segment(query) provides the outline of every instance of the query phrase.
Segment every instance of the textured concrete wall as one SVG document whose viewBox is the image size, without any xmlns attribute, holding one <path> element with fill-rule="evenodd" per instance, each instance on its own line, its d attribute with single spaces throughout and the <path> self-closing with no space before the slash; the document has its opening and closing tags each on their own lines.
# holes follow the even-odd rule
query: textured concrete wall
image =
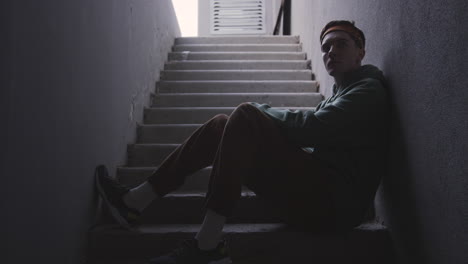
<svg viewBox="0 0 468 264">
<path fill-rule="evenodd" d="M 400 263 L 423 263 L 427 264 L 458 263 L 468 263 L 468 151 L 468 90 L 465 86 L 468 82 L 468 33 L 468 2 L 463 0 L 435 1 L 416 0 L 412 1 L 360 0 L 293 0 L 293 34 L 299 34 L 309 55 L 313 60 L 313 68 L 321 85 L 321 91 L 327 95 L 331 94 L 332 79 L 325 72 L 321 58 L 318 39 L 321 28 L 329 21 L 335 19 L 354 20 L 367 36 L 367 53 L 364 63 L 375 64 L 383 70 L 390 82 L 389 88 L 393 105 L 392 116 L 391 146 L 388 175 L 384 178 L 377 201 L 378 213 L 391 232 L 397 247 Z"/>
<path fill-rule="evenodd" d="M 2 33 L 2 52 L 9 55 L 6 60 L 2 57 L 2 67 L 6 68 L 8 75 L 2 82 L 2 113 L 6 128 L 2 124 L 3 136 L 2 171 L 2 222 L 6 220 L 6 225 L 2 225 L 2 244 L 8 252 L 2 255 L 2 263 L 83 263 L 83 252 L 86 232 L 93 220 L 96 200 L 93 178 L 94 167 L 102 162 L 113 169 L 125 162 L 126 145 L 134 141 L 135 133 L 135 123 L 142 120 L 143 107 L 149 103 L 149 94 L 153 89 L 174 40 L 180 33 L 171 0 L 95 0 L 64 1 L 60 0 L 22 1 L 2 1 L 2 26 L 6 31 Z"/>
<path fill-rule="evenodd" d="M 198 0 L 199 5 L 198 26 L 198 36 L 211 36 L 210 29 L 210 0 Z M 281 0 L 270 0 L 265 2 L 266 5 L 265 8 L 266 17 L 265 17 L 267 24 L 266 23 L 267 34 L 272 34 L 276 20 L 277 15 L 281 4 Z"/>
</svg>

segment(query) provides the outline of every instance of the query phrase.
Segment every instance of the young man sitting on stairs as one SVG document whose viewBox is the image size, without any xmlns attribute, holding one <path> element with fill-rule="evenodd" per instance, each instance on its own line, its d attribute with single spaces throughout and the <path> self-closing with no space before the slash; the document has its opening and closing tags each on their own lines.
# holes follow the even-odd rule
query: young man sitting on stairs
<svg viewBox="0 0 468 264">
<path fill-rule="evenodd" d="M 295 111 L 272 108 L 266 104 L 244 103 L 238 106 L 231 115 L 217 115 L 196 130 L 188 139 L 166 158 L 162 164 L 144 183 L 131 190 L 107 175 L 106 167 L 98 166 L 96 179 L 99 192 L 115 219 L 123 226 L 129 228 L 141 212 L 152 202 L 179 188 L 184 182 L 186 177 L 203 168 L 212 165 L 209 186 L 205 201 L 206 214 L 203 222 L 194 239 L 186 241 L 182 247 L 167 255 L 150 260 L 151 264 L 176 263 L 230 263 L 225 242 L 221 240 L 223 227 L 241 195 L 241 187 L 245 186 L 280 209 L 286 222 L 310 232 L 326 232 L 350 230 L 361 223 L 366 212 L 372 204 L 384 165 L 387 127 L 387 95 L 383 73 L 373 65 L 360 66 L 365 53 L 365 35 L 350 21 L 332 21 L 325 26 L 320 35 L 321 50 L 325 68 L 334 79 L 333 96 L 321 102 L 315 110 Z"/>
</svg>

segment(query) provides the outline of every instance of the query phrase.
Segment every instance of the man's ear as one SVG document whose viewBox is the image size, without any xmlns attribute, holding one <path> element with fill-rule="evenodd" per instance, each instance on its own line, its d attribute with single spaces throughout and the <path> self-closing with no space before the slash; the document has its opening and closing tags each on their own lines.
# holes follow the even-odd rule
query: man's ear
<svg viewBox="0 0 468 264">
<path fill-rule="evenodd" d="M 359 50 L 358 57 L 359 61 L 357 62 L 360 63 L 362 61 L 365 55 L 365 50 L 366 49 L 362 48 Z"/>
<path fill-rule="evenodd" d="M 360 52 L 360 56 L 361 60 L 364 58 L 365 54 L 366 53 L 364 48 L 362 48 Z"/>
</svg>

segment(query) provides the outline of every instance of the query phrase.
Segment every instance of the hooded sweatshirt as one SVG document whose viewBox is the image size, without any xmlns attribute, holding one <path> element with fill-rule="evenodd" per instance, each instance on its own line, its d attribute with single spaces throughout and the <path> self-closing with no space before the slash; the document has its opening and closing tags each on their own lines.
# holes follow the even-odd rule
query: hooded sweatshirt
<svg viewBox="0 0 468 264">
<path fill-rule="evenodd" d="M 272 108 L 266 104 L 251 103 L 273 119 L 279 126 L 287 140 L 328 165 L 335 173 L 329 175 L 333 183 L 332 195 L 334 200 L 338 224 L 347 227 L 351 227 L 359 224 L 372 203 L 382 175 L 385 171 L 388 125 L 388 99 L 383 73 L 376 67 L 372 65 L 363 65 L 357 70 L 348 74 L 340 85 L 333 84 L 333 95 L 317 105 L 315 110 L 291 110 Z"/>
</svg>

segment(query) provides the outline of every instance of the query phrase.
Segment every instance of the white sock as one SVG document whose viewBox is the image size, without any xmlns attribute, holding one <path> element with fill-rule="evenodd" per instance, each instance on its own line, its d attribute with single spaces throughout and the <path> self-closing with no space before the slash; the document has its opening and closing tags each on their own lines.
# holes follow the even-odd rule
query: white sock
<svg viewBox="0 0 468 264">
<path fill-rule="evenodd" d="M 211 250 L 215 248 L 218 244 L 220 240 L 222 234 L 222 230 L 226 221 L 226 217 L 218 214 L 213 211 L 208 209 L 203 222 L 200 229 L 195 237 L 198 241 L 198 245 L 201 250 Z"/>
<path fill-rule="evenodd" d="M 126 205 L 141 212 L 155 199 L 157 198 L 157 195 L 152 186 L 148 181 L 145 181 L 145 182 L 136 187 L 131 189 L 128 193 L 124 195 L 123 200 Z"/>
</svg>

